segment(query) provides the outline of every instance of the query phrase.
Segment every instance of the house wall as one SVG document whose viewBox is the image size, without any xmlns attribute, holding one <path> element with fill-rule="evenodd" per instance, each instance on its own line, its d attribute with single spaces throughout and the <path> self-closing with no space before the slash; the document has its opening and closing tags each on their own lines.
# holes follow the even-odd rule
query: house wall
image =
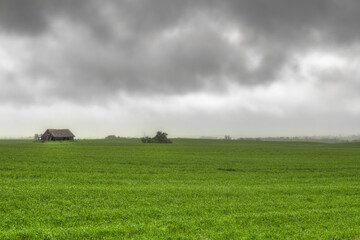
<svg viewBox="0 0 360 240">
<path fill-rule="evenodd" d="M 44 141 L 50 141 L 51 139 L 51 135 L 48 131 L 46 132 L 41 136 L 41 140 Z"/>
</svg>

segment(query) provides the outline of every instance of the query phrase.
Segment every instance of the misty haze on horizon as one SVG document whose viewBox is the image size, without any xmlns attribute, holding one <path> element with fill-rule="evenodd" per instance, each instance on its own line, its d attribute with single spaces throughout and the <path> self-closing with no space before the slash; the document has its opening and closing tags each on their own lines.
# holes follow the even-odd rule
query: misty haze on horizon
<svg viewBox="0 0 360 240">
<path fill-rule="evenodd" d="M 169 133 L 170 137 L 232 136 L 234 138 L 275 136 L 351 136 L 360 134 L 360 0 L 220 0 L 110 0 L 106 1 L 96 0 L 0 0 L 0 138 L 20 138 L 44 132 L 48 128 L 70 128 L 78 138 L 102 138 L 109 135 L 141 137 L 145 134 L 151 136 L 159 130 Z"/>
</svg>

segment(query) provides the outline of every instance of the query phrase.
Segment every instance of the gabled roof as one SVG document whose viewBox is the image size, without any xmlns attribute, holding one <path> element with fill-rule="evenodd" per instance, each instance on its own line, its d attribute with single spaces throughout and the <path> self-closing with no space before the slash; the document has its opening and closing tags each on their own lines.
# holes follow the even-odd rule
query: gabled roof
<svg viewBox="0 0 360 240">
<path fill-rule="evenodd" d="M 48 132 L 54 137 L 75 137 L 75 135 L 68 129 L 47 129 Z"/>
</svg>

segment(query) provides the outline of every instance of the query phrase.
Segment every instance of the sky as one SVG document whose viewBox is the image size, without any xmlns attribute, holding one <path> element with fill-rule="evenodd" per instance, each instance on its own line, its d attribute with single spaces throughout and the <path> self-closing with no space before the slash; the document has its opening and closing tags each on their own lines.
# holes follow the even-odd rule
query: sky
<svg viewBox="0 0 360 240">
<path fill-rule="evenodd" d="M 70 128 L 78 138 L 101 138 L 111 134 L 126 137 L 138 137 L 155 134 L 159 130 L 165 131 L 172 137 L 230 136 L 235 137 L 340 135 L 360 134 L 360 0 L 134 0 L 0 0 L 0 137 L 5 138 L 25 137 L 44 132 L 48 128 Z"/>
</svg>

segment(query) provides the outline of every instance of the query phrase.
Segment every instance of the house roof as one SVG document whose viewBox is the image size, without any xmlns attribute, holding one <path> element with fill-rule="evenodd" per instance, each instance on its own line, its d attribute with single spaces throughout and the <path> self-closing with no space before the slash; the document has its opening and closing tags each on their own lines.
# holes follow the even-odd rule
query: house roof
<svg viewBox="0 0 360 240">
<path fill-rule="evenodd" d="M 48 132 L 54 137 L 75 137 L 75 135 L 68 129 L 47 129 Z"/>
</svg>

